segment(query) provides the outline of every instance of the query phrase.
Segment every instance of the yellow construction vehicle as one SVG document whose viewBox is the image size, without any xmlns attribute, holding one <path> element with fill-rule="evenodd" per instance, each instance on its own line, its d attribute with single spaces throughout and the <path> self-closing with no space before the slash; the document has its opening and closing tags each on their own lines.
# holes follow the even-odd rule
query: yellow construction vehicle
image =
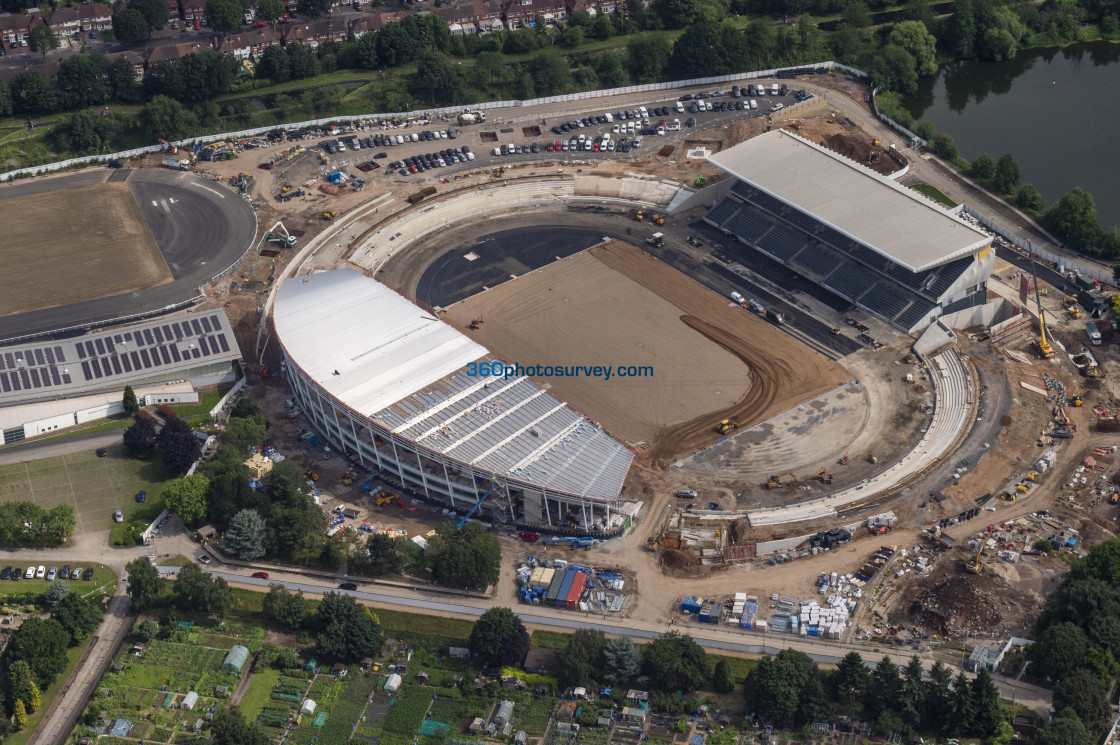
<svg viewBox="0 0 1120 745">
<path fill-rule="evenodd" d="M 664 225 L 665 219 L 663 215 L 658 214 L 654 214 L 651 218 L 652 222 L 658 225 Z"/>
<path fill-rule="evenodd" d="M 396 494 L 389 495 L 387 494 L 377 499 L 376 504 L 378 506 L 383 506 L 390 503 L 395 502 L 401 503 L 402 501 L 400 496 Z"/>
<path fill-rule="evenodd" d="M 737 428 L 738 424 L 734 421 L 729 419 L 725 419 L 717 424 L 717 431 L 721 434 L 725 434 Z"/>
<path fill-rule="evenodd" d="M 644 219 L 644 215 L 642 210 L 638 210 L 634 215 L 634 220 L 638 221 L 642 221 Z"/>
<path fill-rule="evenodd" d="M 314 482 L 318 481 L 320 477 L 317 473 L 309 469 L 305 471 L 305 476 L 310 480 Z"/>
<path fill-rule="evenodd" d="M 1068 311 L 1071 316 L 1076 319 L 1080 319 L 1082 316 L 1080 309 L 1075 305 L 1068 307 Z"/>
<path fill-rule="evenodd" d="M 1075 394 L 1073 397 L 1071 402 L 1074 407 L 1081 407 L 1083 404 L 1082 398 L 1079 394 Z"/>
<path fill-rule="evenodd" d="M 1120 492 L 1114 492 L 1110 496 L 1109 503 L 1113 505 L 1120 503 Z"/>
<path fill-rule="evenodd" d="M 980 558 L 983 552 L 984 547 L 982 543 L 974 558 L 965 562 L 965 570 L 974 574 L 981 574 L 981 569 Z"/>
<path fill-rule="evenodd" d="M 867 458 L 868 462 L 872 464 L 876 464 L 878 459 L 876 458 L 878 457 L 873 454 L 868 454 Z"/>
<path fill-rule="evenodd" d="M 1086 377 L 1091 378 L 1097 378 L 1101 376 L 1101 369 L 1096 365 L 1088 365 L 1085 369 L 1085 373 Z"/>
<path fill-rule="evenodd" d="M 325 211 L 321 213 L 321 218 L 324 220 L 333 220 L 337 213 L 336 211 Z"/>
<path fill-rule="evenodd" d="M 826 472 L 824 468 L 819 470 L 816 478 L 825 484 L 831 484 L 833 481 L 833 475 Z"/>
<path fill-rule="evenodd" d="M 767 483 L 768 489 L 773 489 L 791 485 L 797 483 L 797 477 L 791 472 L 787 472 L 780 474 L 770 476 Z M 782 479 L 788 476 L 788 481 L 783 482 Z"/>
<path fill-rule="evenodd" d="M 999 495 L 999 499 L 1004 501 L 1008 501 L 1012 502 L 1017 501 L 1017 494 L 1006 492 L 1004 492 Z"/>
<path fill-rule="evenodd" d="M 1040 332 L 1040 338 L 1038 342 L 1038 347 L 1040 355 L 1043 359 L 1049 359 L 1054 357 L 1055 353 L 1052 347 L 1048 342 L 1046 338 L 1046 332 L 1045 317 L 1040 300 L 1036 267 L 1034 262 L 1033 247 L 1029 239 L 1028 243 L 1031 266 L 1031 271 L 1033 279 L 1036 299 L 1036 304 L 1039 316 Z"/>
</svg>

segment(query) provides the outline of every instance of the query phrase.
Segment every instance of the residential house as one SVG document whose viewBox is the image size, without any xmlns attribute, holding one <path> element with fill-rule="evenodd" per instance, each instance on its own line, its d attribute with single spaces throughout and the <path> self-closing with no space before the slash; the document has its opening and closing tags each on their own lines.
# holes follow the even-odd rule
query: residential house
<svg viewBox="0 0 1120 745">
<path fill-rule="evenodd" d="M 201 24 L 205 22 L 205 0 L 182 0 L 181 10 L 183 20 L 188 23 L 197 23 Z"/>
<path fill-rule="evenodd" d="M 649 710 L 627 706 L 622 708 L 621 717 L 621 721 L 633 724 L 644 724 Z"/>
<path fill-rule="evenodd" d="M 42 20 L 41 14 L 35 9 L 29 9 L 28 13 L 16 14 L 0 14 L 0 37 L 3 41 L 15 46 L 26 40 L 32 26 Z"/>
<path fill-rule="evenodd" d="M 94 31 L 101 31 L 112 27 L 112 13 L 109 7 L 100 3 L 89 3 L 78 6 L 78 11 L 81 24 L 81 30 L 85 32 Z"/>
<path fill-rule="evenodd" d="M 240 33 L 228 36 L 221 42 L 220 51 L 232 55 L 240 60 L 251 60 L 256 61 L 267 47 L 281 45 L 282 33 L 272 28 L 267 27 L 263 28 L 246 29 Z"/>
<path fill-rule="evenodd" d="M 564 20 L 569 14 L 564 0 L 506 0 L 502 16 L 508 29 L 516 29 L 530 26 L 539 15 L 548 24 Z"/>
<path fill-rule="evenodd" d="M 139 51 L 125 51 L 121 52 L 107 53 L 106 56 L 111 62 L 117 58 L 122 57 L 128 61 L 132 67 L 134 76 L 137 81 L 142 80 L 145 66 L 145 55 Z"/>
<path fill-rule="evenodd" d="M 306 22 L 291 24 L 286 27 L 283 35 L 284 43 L 295 40 L 301 41 L 314 47 L 321 43 L 332 41 L 344 41 L 347 37 L 349 29 L 346 21 L 341 18 L 325 18 Z"/>
<path fill-rule="evenodd" d="M 462 3 L 442 7 L 435 11 L 448 25 L 452 35 L 472 35 L 478 32 L 480 23 L 494 19 L 502 19 L 502 5 L 501 0 L 483 0 L 478 2 Z"/>
<path fill-rule="evenodd" d="M 149 67 L 160 61 L 176 61 L 201 50 L 210 48 L 209 45 L 205 45 L 197 42 L 183 42 L 155 47 L 148 50 L 145 66 Z"/>
<path fill-rule="evenodd" d="M 487 20 L 481 21 L 477 24 L 479 35 L 484 35 L 488 33 L 504 31 L 505 25 L 501 18 L 492 18 Z"/>
<path fill-rule="evenodd" d="M 409 15 L 408 13 L 400 11 L 394 11 L 392 12 L 372 13 L 361 17 L 351 22 L 349 31 L 356 38 L 360 38 L 369 32 L 377 32 L 387 24 L 393 22 L 399 22 Z"/>
<path fill-rule="evenodd" d="M 178 0 L 166 0 L 166 4 L 169 21 L 172 21 L 180 19 L 180 12 Z"/>
<path fill-rule="evenodd" d="M 47 23 L 53 33 L 57 37 L 72 37 L 81 31 L 81 23 L 78 7 L 65 7 L 57 10 L 51 14 Z"/>
</svg>

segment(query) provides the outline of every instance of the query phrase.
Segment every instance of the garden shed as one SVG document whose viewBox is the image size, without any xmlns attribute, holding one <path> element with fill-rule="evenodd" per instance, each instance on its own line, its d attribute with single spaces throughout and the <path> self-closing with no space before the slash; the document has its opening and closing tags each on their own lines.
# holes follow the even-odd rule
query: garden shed
<svg viewBox="0 0 1120 745">
<path fill-rule="evenodd" d="M 181 708 L 185 709 L 192 710 L 198 701 L 198 694 L 194 691 L 190 691 L 184 698 L 181 704 Z"/>
<path fill-rule="evenodd" d="M 240 674 L 249 656 L 249 650 L 245 647 L 241 645 L 234 645 L 225 657 L 221 666 L 222 671 Z"/>
</svg>

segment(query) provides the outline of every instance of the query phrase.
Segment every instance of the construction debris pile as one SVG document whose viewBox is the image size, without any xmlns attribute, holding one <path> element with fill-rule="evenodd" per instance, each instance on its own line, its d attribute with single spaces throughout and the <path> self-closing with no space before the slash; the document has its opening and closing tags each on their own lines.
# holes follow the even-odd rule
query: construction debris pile
<svg viewBox="0 0 1120 745">
<path fill-rule="evenodd" d="M 933 634 L 940 636 L 989 636 L 1003 619 L 1000 609 L 1002 601 L 993 593 L 986 590 L 978 583 L 963 576 L 956 576 L 931 587 L 921 593 L 908 610 L 908 615 L 913 621 Z"/>
<path fill-rule="evenodd" d="M 829 530 L 820 532 L 812 536 L 809 540 L 809 545 L 813 552 L 830 550 L 851 540 L 852 536 L 851 532 L 842 528 L 834 528 Z"/>
</svg>

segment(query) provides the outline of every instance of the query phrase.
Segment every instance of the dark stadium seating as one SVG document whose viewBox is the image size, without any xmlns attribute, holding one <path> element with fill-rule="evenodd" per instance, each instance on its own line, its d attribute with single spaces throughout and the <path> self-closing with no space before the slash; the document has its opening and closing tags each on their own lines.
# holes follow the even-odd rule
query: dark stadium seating
<svg viewBox="0 0 1120 745">
<path fill-rule="evenodd" d="M 935 303 L 921 300 L 917 300 L 896 319 L 896 323 L 901 327 L 908 329 L 920 321 L 928 317 L 935 306 Z"/>
<path fill-rule="evenodd" d="M 874 312 L 886 318 L 890 319 L 899 314 L 910 302 L 913 296 L 905 293 L 900 293 L 897 288 L 883 282 L 878 282 L 858 299 L 861 304 Z"/>
<path fill-rule="evenodd" d="M 730 199 L 725 199 L 708 212 L 705 219 L 717 225 L 721 225 L 737 211 L 740 205 L 736 202 Z"/>
<path fill-rule="evenodd" d="M 866 291 L 871 280 L 867 269 L 849 261 L 844 261 L 836 271 L 832 273 L 824 284 L 831 289 L 844 296 L 853 299 L 857 298 Z"/>
<path fill-rule="evenodd" d="M 964 257 L 931 271 L 938 271 L 938 276 L 928 291 L 929 296 L 936 298 L 949 289 L 949 288 L 964 272 L 972 262 L 972 257 Z"/>
<path fill-rule="evenodd" d="M 841 263 L 841 259 L 829 249 L 818 243 L 809 247 L 798 255 L 794 263 L 802 267 L 817 278 L 825 278 Z"/>
<path fill-rule="evenodd" d="M 757 244 L 762 237 L 774 223 L 749 205 L 745 205 L 725 226 L 742 239 L 753 245 Z M 798 249 L 804 245 L 804 240 L 799 240 Z"/>
</svg>

